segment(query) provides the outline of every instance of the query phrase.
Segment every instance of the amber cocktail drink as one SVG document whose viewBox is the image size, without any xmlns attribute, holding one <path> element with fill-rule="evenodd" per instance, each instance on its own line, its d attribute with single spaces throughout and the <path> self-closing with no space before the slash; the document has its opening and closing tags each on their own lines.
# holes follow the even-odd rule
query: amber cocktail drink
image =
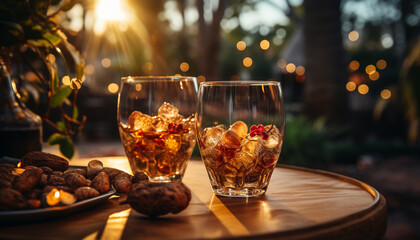
<svg viewBox="0 0 420 240">
<path fill-rule="evenodd" d="M 197 137 L 201 156 L 207 170 L 213 190 L 217 195 L 247 197 L 258 196 L 265 193 L 269 184 L 270 178 L 278 160 L 282 147 L 284 135 L 285 114 L 280 84 L 276 82 L 264 81 L 227 81 L 225 82 L 206 82 L 201 84 L 199 90 L 199 103 L 196 115 Z"/>
<path fill-rule="evenodd" d="M 151 181 L 166 182 L 181 180 L 183 176 L 195 145 L 195 123 L 194 112 L 196 100 L 196 85 L 195 78 L 171 77 L 164 77 L 158 78 L 154 77 L 153 79 L 143 78 L 128 79 L 123 79 L 122 86 L 119 98 L 119 130 L 122 142 L 128 159 L 133 172 L 141 171 L 146 173 Z"/>
</svg>

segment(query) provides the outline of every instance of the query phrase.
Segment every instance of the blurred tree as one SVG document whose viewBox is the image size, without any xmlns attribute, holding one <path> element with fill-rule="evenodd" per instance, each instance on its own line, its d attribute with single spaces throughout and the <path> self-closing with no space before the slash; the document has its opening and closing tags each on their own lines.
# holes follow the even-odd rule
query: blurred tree
<svg viewBox="0 0 420 240">
<path fill-rule="evenodd" d="M 347 95 L 345 89 L 346 80 L 345 76 L 346 70 L 344 60 L 344 52 L 341 32 L 340 15 L 340 1 L 334 0 L 304 0 L 304 7 L 305 59 L 307 77 L 306 78 L 304 88 L 304 110 L 307 115 L 311 117 L 315 117 L 326 116 L 333 120 L 344 120 L 347 114 L 348 106 Z"/>
<path fill-rule="evenodd" d="M 150 72 L 150 74 L 158 75 L 165 74 L 169 71 L 166 58 L 166 53 L 165 49 L 166 43 L 166 35 L 164 31 L 163 24 L 160 24 L 157 16 L 163 11 L 165 0 L 156 0 L 152 1 L 144 0 L 132 0 L 130 3 L 137 12 L 137 16 L 144 25 L 146 29 L 149 36 L 149 41 L 151 52 L 151 56 L 153 67 Z"/>
<path fill-rule="evenodd" d="M 198 41 L 197 52 L 198 56 L 196 57 L 200 74 L 204 75 L 209 80 L 218 80 L 219 76 L 219 66 L 220 32 L 221 28 L 220 23 L 224 15 L 225 8 L 227 4 L 227 1 L 219 0 L 217 8 L 212 11 L 212 16 L 211 21 L 206 21 L 205 17 L 204 8 L 207 7 L 204 0 L 196 0 L 197 8 L 199 16 L 198 21 Z"/>
</svg>

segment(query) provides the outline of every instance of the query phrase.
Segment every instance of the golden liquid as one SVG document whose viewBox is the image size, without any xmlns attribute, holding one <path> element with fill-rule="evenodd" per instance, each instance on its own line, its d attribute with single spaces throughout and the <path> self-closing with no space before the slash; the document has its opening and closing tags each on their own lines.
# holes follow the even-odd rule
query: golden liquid
<svg viewBox="0 0 420 240">
<path fill-rule="evenodd" d="M 224 195 L 260 195 L 266 191 L 270 178 L 279 157 L 282 145 L 283 139 L 280 134 L 276 135 L 278 141 L 278 145 L 267 147 L 262 144 L 262 138 L 250 138 L 249 133 L 245 138 L 241 140 L 241 145 L 236 148 L 230 148 L 223 146 L 222 141 L 220 138 L 214 146 L 206 147 L 203 143 L 205 140 L 203 136 L 199 136 L 199 143 L 200 151 L 208 173 L 214 191 L 219 194 Z"/>
<path fill-rule="evenodd" d="M 133 131 L 126 127 L 120 125 L 119 128 L 121 139 L 133 173 L 141 171 L 148 175 L 152 181 L 172 181 L 181 180 L 187 166 L 189 158 L 190 158 L 195 144 L 195 134 L 193 129 L 186 129 L 177 133 L 167 131 L 155 132 L 151 132 Z"/>
</svg>

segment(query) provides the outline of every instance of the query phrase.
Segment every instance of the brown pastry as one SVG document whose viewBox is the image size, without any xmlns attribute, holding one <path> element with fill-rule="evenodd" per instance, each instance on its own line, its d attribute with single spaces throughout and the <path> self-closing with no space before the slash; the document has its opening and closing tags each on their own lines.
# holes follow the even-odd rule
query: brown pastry
<svg viewBox="0 0 420 240">
<path fill-rule="evenodd" d="M 173 182 L 169 183 L 140 183 L 133 185 L 128 195 L 127 201 L 133 209 L 143 214 L 153 217 L 170 213 L 178 213 L 187 207 L 191 199 L 191 191 L 181 182 Z"/>
<path fill-rule="evenodd" d="M 64 171 L 68 169 L 69 168 L 69 164 L 67 160 L 61 157 L 52 154 L 41 152 L 30 152 L 23 157 L 21 161 L 22 167 L 29 166 L 38 166 L 36 167 L 46 166 L 56 171 Z"/>
<path fill-rule="evenodd" d="M 13 188 L 21 192 L 27 192 L 31 190 L 39 183 L 42 176 L 42 172 L 44 172 L 39 168 L 32 168 L 26 170 L 21 174 L 15 177 L 13 181 Z"/>
<path fill-rule="evenodd" d="M 108 192 L 110 188 L 110 184 L 108 175 L 104 172 L 101 172 L 97 174 L 91 182 L 90 186 L 94 188 L 100 192 L 100 193 L 104 193 Z"/>
</svg>

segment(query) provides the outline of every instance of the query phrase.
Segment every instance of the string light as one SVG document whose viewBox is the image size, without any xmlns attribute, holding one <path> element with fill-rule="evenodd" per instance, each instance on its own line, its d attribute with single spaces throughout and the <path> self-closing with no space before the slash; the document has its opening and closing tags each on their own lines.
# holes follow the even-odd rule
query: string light
<svg viewBox="0 0 420 240">
<path fill-rule="evenodd" d="M 376 71 L 372 72 L 374 73 L 369 74 L 369 78 L 373 81 L 376 81 L 379 77 L 380 76 L 378 72 Z"/>
<path fill-rule="evenodd" d="M 377 68 L 382 70 L 386 68 L 387 66 L 387 62 L 385 60 L 381 59 L 376 62 L 376 66 Z"/>
<path fill-rule="evenodd" d="M 253 63 L 253 60 L 249 57 L 247 57 L 243 59 L 243 65 L 246 67 L 251 67 Z"/>
<path fill-rule="evenodd" d="M 119 89 L 119 86 L 115 83 L 110 83 L 108 86 L 108 91 L 111 93 L 117 93 Z"/>
<path fill-rule="evenodd" d="M 355 42 L 353 41 L 357 41 L 359 38 L 359 33 L 356 31 L 351 31 L 348 35 L 349 40 Z"/>
<path fill-rule="evenodd" d="M 304 75 L 305 71 L 305 68 L 302 66 L 298 66 L 296 69 L 296 74 L 299 75 Z"/>
<path fill-rule="evenodd" d="M 260 48 L 263 50 L 267 50 L 270 46 L 270 44 L 268 40 L 262 40 L 260 43 Z"/>
<path fill-rule="evenodd" d="M 363 95 L 367 94 L 369 91 L 369 87 L 365 84 L 361 84 L 360 86 L 359 84 L 358 91 L 359 93 Z"/>
<path fill-rule="evenodd" d="M 353 92 L 356 88 L 356 84 L 353 82 L 351 81 L 346 84 L 346 89 L 351 92 L 352 90 Z"/>
<path fill-rule="evenodd" d="M 197 79 L 199 83 L 204 82 L 206 81 L 206 77 L 202 75 L 199 75 L 197 78 Z"/>
<path fill-rule="evenodd" d="M 391 96 L 391 91 L 389 89 L 386 89 L 382 90 L 380 94 L 382 99 L 385 99 L 386 100 L 390 98 Z"/>
<path fill-rule="evenodd" d="M 186 62 L 182 62 L 180 65 L 180 70 L 183 72 L 187 72 L 189 69 L 189 64 Z"/>
<path fill-rule="evenodd" d="M 352 71 L 355 71 L 359 69 L 360 65 L 360 63 L 356 60 L 352 60 L 354 61 L 351 61 L 349 65 L 349 69 Z"/>
<path fill-rule="evenodd" d="M 246 49 L 246 43 L 243 41 L 239 41 L 238 43 L 237 41 L 236 48 L 240 51 L 242 51 Z"/>
<path fill-rule="evenodd" d="M 366 66 L 365 70 L 368 75 L 369 73 L 369 75 L 375 72 L 376 71 L 376 67 L 373 65 L 370 65 Z"/>
<path fill-rule="evenodd" d="M 296 70 L 296 66 L 292 63 L 290 63 L 286 65 L 286 71 L 290 73 L 292 73 Z"/>
</svg>

